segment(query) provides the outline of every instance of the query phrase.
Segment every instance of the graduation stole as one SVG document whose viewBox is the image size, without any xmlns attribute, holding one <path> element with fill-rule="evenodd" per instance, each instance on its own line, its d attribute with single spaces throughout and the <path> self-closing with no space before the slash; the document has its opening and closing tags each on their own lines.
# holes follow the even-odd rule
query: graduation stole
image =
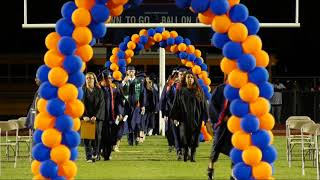
<svg viewBox="0 0 320 180">
<path fill-rule="evenodd" d="M 113 89 L 110 85 L 109 89 L 110 88 L 111 97 L 111 101 L 112 115 L 113 120 L 115 120 L 114 104 L 114 98 Z"/>
<path fill-rule="evenodd" d="M 226 99 L 225 98 L 224 103 L 223 109 L 219 116 L 218 121 L 215 125 L 214 128 L 215 129 L 222 123 L 223 119 L 224 119 L 228 104 L 228 100 Z"/>
<path fill-rule="evenodd" d="M 134 80 L 135 86 L 135 92 L 134 93 L 136 94 L 134 94 L 137 101 L 139 101 L 141 90 L 141 82 L 140 82 L 136 79 Z"/>
</svg>

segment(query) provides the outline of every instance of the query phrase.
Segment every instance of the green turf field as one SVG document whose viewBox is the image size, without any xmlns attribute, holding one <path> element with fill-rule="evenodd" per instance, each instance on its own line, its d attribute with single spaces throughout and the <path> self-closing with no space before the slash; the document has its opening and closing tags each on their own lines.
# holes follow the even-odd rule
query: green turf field
<svg viewBox="0 0 320 180">
<path fill-rule="evenodd" d="M 78 174 L 76 179 L 106 179 L 110 180 L 123 179 L 206 179 L 206 170 L 208 161 L 208 157 L 212 142 L 208 143 L 201 143 L 196 156 L 197 163 L 176 161 L 176 157 L 174 152 L 168 153 L 167 143 L 165 138 L 160 136 L 155 136 L 146 138 L 148 139 L 141 145 L 134 147 L 127 146 L 125 138 L 121 143 L 120 152 L 112 154 L 113 159 L 110 161 L 101 161 L 94 163 L 86 163 L 84 156 L 84 147 L 79 147 L 80 152 L 78 162 Z M 297 147 L 294 156 L 293 167 L 289 168 L 286 160 L 285 151 L 285 137 L 275 137 L 275 145 L 278 151 L 278 158 L 275 164 L 275 179 L 316 179 L 316 168 L 312 167 L 312 161 L 307 162 L 306 176 L 301 176 L 301 159 Z M 30 170 L 30 162 L 25 158 L 19 158 L 18 164 L 16 169 L 13 168 L 13 162 L 3 162 L 2 166 L 0 179 L 31 179 L 32 177 Z M 215 170 L 217 179 L 229 179 L 230 173 L 230 160 L 225 156 L 221 156 Z M 4 150 L 2 147 L 2 157 L 4 154 Z M 1 160 L 5 160 L 4 156 Z"/>
</svg>

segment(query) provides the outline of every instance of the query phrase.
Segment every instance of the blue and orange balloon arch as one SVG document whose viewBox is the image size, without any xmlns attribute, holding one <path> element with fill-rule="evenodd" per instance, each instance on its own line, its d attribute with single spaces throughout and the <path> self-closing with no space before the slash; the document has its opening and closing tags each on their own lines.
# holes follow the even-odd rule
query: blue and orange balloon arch
<svg viewBox="0 0 320 180">
<path fill-rule="evenodd" d="M 62 17 L 56 24 L 56 31 L 49 34 L 46 38 L 45 43 L 48 50 L 44 57 L 45 65 L 40 66 L 37 72 L 38 77 L 42 83 L 39 89 L 40 99 L 37 103 L 39 114 L 36 116 L 34 138 L 35 145 L 32 153 L 34 160 L 30 166 L 35 179 L 73 179 L 77 173 L 77 168 L 75 161 L 78 155 L 77 147 L 81 141 L 78 132 L 80 125 L 80 118 L 84 111 L 84 106 L 81 101 L 83 94 L 81 87 L 85 84 L 84 70 L 87 63 L 93 57 L 93 50 L 91 46 L 95 38 L 105 37 L 106 32 L 105 23 L 110 21 L 111 17 L 121 15 L 124 9 L 139 6 L 143 0 L 77 0 L 64 3 L 61 11 Z M 265 68 L 269 63 L 269 56 L 262 48 L 262 42 L 257 34 L 259 30 L 259 21 L 254 16 L 250 16 L 246 5 L 240 4 L 240 0 L 175 0 L 179 8 L 188 8 L 198 15 L 200 22 L 211 25 L 215 32 L 212 38 L 212 45 L 222 50 L 224 57 L 221 62 L 221 70 L 228 75 L 228 84 L 224 91 L 225 96 L 231 103 L 230 108 L 232 115 L 228 121 L 228 129 L 233 133 L 232 140 L 233 147 L 230 156 L 235 165 L 233 169 L 233 175 L 238 179 L 273 179 L 273 164 L 277 156 L 273 143 L 273 135 L 271 131 L 275 122 L 273 116 L 269 113 L 270 107 L 269 99 L 273 94 L 273 87 L 268 81 L 268 73 Z M 121 60 L 118 53 L 114 53 L 119 59 L 115 64 L 116 56 L 112 67 L 116 71 L 116 64 L 120 70 L 112 75 L 116 78 L 120 78 L 124 69 L 121 65 L 128 63 L 128 59 Z M 153 40 L 165 41 L 160 38 L 169 36 L 154 30 Z M 133 38 L 125 46 L 130 50 L 137 48 L 133 48 L 137 39 Z M 180 45 L 180 51 L 184 49 L 185 45 L 176 44 L 177 36 L 172 47 L 174 53 Z M 201 71 L 205 69 L 200 66 L 200 55 L 197 63 L 193 62 L 193 56 L 189 61 L 199 66 Z M 132 55 L 131 50 L 124 54 L 120 53 L 120 57 Z M 184 57 L 185 53 L 180 52 L 179 56 Z M 199 68 L 194 68 L 197 73 Z"/>
</svg>

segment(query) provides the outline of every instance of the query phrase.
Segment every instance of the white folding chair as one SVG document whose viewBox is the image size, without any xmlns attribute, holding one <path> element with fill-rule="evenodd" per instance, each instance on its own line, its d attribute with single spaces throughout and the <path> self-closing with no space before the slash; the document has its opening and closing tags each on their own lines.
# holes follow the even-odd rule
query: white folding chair
<svg viewBox="0 0 320 180">
<path fill-rule="evenodd" d="M 292 130 L 296 130 L 301 131 L 301 128 L 304 124 L 309 123 L 313 123 L 315 122 L 311 120 L 310 117 L 306 116 L 290 116 L 286 121 L 286 147 L 287 159 L 289 163 L 289 167 L 291 167 L 292 154 L 293 148 L 294 148 L 296 144 L 300 144 L 302 143 L 301 138 L 302 140 L 301 133 L 295 134 L 292 133 Z M 305 139 L 308 139 L 309 137 L 310 136 L 305 136 Z"/>
<path fill-rule="evenodd" d="M 9 155 L 10 149 L 14 152 L 14 168 L 16 168 L 17 163 L 17 159 L 18 141 L 18 124 L 15 122 L 4 121 L 0 121 L 0 130 L 1 128 L 3 132 L 4 130 L 6 135 L 5 142 L 0 142 L 0 146 L 5 146 L 6 148 L 6 154 L 7 160 L 9 160 L 10 154 Z M 9 141 L 8 136 L 8 132 L 11 131 L 15 131 L 15 140 L 13 141 Z"/>
</svg>

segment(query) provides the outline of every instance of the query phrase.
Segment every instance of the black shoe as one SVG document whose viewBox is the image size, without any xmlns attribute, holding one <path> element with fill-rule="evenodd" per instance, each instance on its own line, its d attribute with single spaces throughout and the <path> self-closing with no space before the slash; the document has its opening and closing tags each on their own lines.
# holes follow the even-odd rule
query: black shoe
<svg viewBox="0 0 320 180">
<path fill-rule="evenodd" d="M 232 176 L 230 176 L 230 180 L 234 180 L 236 179 Z"/>
<path fill-rule="evenodd" d="M 214 169 L 212 168 L 208 168 L 207 171 L 208 180 L 213 180 L 214 178 Z"/>
<path fill-rule="evenodd" d="M 183 152 L 179 151 L 177 153 L 177 159 L 178 161 L 182 160 L 182 153 Z"/>
<path fill-rule="evenodd" d="M 183 158 L 184 162 L 187 162 L 188 158 L 188 151 L 184 151 L 183 154 Z"/>
<path fill-rule="evenodd" d="M 196 162 L 195 157 L 195 152 L 191 152 L 190 161 L 192 162 Z"/>
</svg>

